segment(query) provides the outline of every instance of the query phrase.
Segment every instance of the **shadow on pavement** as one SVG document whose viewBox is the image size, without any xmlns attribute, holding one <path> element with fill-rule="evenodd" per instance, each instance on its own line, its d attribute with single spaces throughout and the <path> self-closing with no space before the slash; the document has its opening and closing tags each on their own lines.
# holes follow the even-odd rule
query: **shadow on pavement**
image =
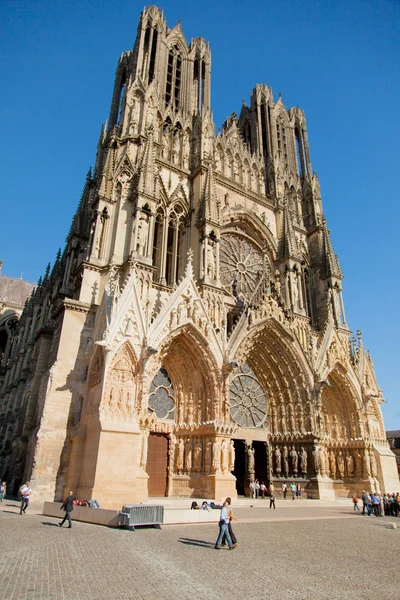
<svg viewBox="0 0 400 600">
<path fill-rule="evenodd" d="M 51 522 L 42 522 L 43 525 L 50 526 L 58 527 L 58 521 L 57 523 Z"/>
<path fill-rule="evenodd" d="M 179 538 L 179 542 L 186 545 L 192 545 L 211 549 L 215 547 L 215 543 L 209 542 L 203 540 L 199 540 L 187 538 Z"/>
<path fill-rule="evenodd" d="M 4 510 L 1 512 L 5 513 L 17 515 L 21 514 L 18 512 L 8 510 Z"/>
</svg>

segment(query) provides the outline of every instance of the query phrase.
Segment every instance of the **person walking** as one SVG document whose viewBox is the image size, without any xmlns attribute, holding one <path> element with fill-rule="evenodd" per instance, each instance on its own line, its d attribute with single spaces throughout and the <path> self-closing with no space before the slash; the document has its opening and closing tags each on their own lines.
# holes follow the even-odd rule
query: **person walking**
<svg viewBox="0 0 400 600">
<path fill-rule="evenodd" d="M 69 524 L 67 528 L 72 528 L 72 523 L 70 514 L 73 510 L 73 504 L 74 500 L 72 491 L 70 491 L 67 497 L 62 505 L 60 509 L 65 511 L 65 515 L 63 519 L 59 524 L 61 528 L 67 519 Z"/>
<path fill-rule="evenodd" d="M 271 493 L 270 498 L 270 504 L 269 508 L 271 509 L 273 505 L 274 510 L 276 508 L 275 505 L 275 497 L 273 493 Z"/>
<path fill-rule="evenodd" d="M 230 550 L 234 549 L 236 546 L 232 544 L 232 541 L 229 532 L 229 527 L 228 527 L 230 519 L 229 518 L 229 505 L 226 500 L 223 505 L 220 513 L 219 528 L 219 534 L 217 540 L 215 544 L 215 549 L 220 549 L 222 540 L 225 534 L 226 540 L 228 544 Z"/>
<path fill-rule="evenodd" d="M 358 511 L 360 510 L 358 504 L 358 498 L 356 494 L 354 494 L 352 499 L 354 508 L 354 511 Z"/>
<path fill-rule="evenodd" d="M 21 500 L 20 515 L 25 514 L 26 512 L 27 507 L 28 509 L 31 493 L 32 491 L 30 486 L 30 482 L 29 481 L 22 485 L 19 491 L 20 496 Z"/>
<path fill-rule="evenodd" d="M 257 499 L 259 498 L 260 488 L 260 484 L 258 480 L 256 480 L 255 483 L 255 498 Z"/>
<path fill-rule="evenodd" d="M 287 490 L 287 485 L 285 481 L 282 485 L 282 491 L 284 500 L 286 500 Z"/>
<path fill-rule="evenodd" d="M 368 514 L 369 496 L 367 492 L 363 490 L 362 492 L 362 496 L 363 508 L 362 515 L 366 515 L 366 510 Z"/>
<path fill-rule="evenodd" d="M 232 526 L 232 520 L 238 520 L 234 517 L 232 508 L 231 507 L 231 498 L 227 496 L 226 500 L 229 510 L 229 520 L 228 527 L 229 535 L 230 535 L 233 546 L 236 547 L 237 545 L 237 539 L 233 531 Z M 222 539 L 221 547 L 222 546 L 226 546 L 226 536 L 224 535 Z"/>
<path fill-rule="evenodd" d="M 260 488 L 261 494 L 261 496 L 264 500 L 265 496 L 266 491 L 267 493 L 267 488 L 264 482 L 262 482 Z"/>
<path fill-rule="evenodd" d="M 296 485 L 293 481 L 290 485 L 291 492 L 292 496 L 292 501 L 294 501 L 296 497 Z"/>
<path fill-rule="evenodd" d="M 6 493 L 6 483 L 5 481 L 1 483 L 0 484 L 0 502 L 2 502 L 4 497 L 5 497 Z"/>
</svg>

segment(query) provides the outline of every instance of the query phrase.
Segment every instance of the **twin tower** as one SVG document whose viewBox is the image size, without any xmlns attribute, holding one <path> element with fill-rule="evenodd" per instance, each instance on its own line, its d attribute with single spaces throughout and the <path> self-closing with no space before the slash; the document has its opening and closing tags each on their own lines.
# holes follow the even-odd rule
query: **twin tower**
<svg viewBox="0 0 400 600">
<path fill-rule="evenodd" d="M 239 116 L 233 112 L 216 134 L 210 103 L 211 54 L 209 44 L 199 37 L 187 44 L 180 24 L 169 30 L 161 10 L 152 5 L 141 14 L 135 47 L 121 55 L 118 63 L 109 119 L 101 130 L 94 171 L 89 173 L 64 249 L 30 298 L 3 361 L 4 372 L 0 403 L 0 471 L 15 488 L 22 479 L 30 479 L 37 494 L 45 499 L 62 498 L 70 488 L 81 498 L 97 497 L 105 507 L 146 500 L 150 496 L 193 496 L 216 498 L 248 493 L 251 481 L 278 482 L 291 478 L 301 483 L 310 497 L 332 497 L 372 489 L 391 489 L 398 480 L 395 459 L 388 449 L 380 408 L 382 399 L 370 357 L 364 350 L 361 335 L 353 338 L 346 322 L 342 294 L 342 274 L 324 217 L 318 180 L 312 171 L 304 112 L 298 108 L 285 109 L 282 98 L 275 100 L 269 86 L 257 85 Z"/>
</svg>

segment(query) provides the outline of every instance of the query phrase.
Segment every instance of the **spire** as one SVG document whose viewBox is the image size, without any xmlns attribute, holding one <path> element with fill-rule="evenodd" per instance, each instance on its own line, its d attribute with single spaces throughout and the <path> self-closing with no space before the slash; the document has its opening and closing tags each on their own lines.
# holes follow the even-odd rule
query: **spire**
<svg viewBox="0 0 400 600">
<path fill-rule="evenodd" d="M 283 208 L 282 233 L 279 248 L 279 258 L 284 260 L 292 258 L 297 259 L 299 258 L 299 251 L 296 238 L 294 233 L 292 220 L 289 211 L 288 203 L 286 201 Z"/>
<path fill-rule="evenodd" d="M 220 202 L 217 194 L 214 177 L 213 167 L 211 158 L 207 158 L 207 168 L 201 200 L 200 200 L 197 218 L 197 225 L 201 225 L 205 222 L 209 222 L 218 226 L 220 225 Z"/>
<path fill-rule="evenodd" d="M 138 193 L 144 193 L 153 197 L 154 193 L 155 177 L 154 147 L 154 135 L 153 128 L 152 126 L 148 128 L 148 136 L 144 148 L 138 172 Z"/>
<path fill-rule="evenodd" d="M 332 244 L 330 237 L 330 232 L 326 225 L 326 220 L 323 216 L 322 225 L 323 238 L 322 253 L 322 266 L 323 278 L 334 277 L 339 279 L 343 279 L 343 275 L 340 267 L 337 255 L 334 252 Z"/>
<path fill-rule="evenodd" d="M 71 226 L 69 233 L 67 237 L 67 241 L 74 235 L 82 236 L 86 236 L 86 230 L 88 222 L 89 191 L 92 179 L 91 177 L 92 173 L 90 167 L 88 172 L 86 178 L 85 184 L 78 207 L 76 212 L 73 218 Z"/>
</svg>

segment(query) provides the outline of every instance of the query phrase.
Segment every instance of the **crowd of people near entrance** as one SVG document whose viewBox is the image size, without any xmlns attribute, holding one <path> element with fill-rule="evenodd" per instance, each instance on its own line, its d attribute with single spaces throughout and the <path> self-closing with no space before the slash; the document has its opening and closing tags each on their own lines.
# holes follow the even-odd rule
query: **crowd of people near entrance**
<svg viewBox="0 0 400 600">
<path fill-rule="evenodd" d="M 264 482 L 259 483 L 257 479 L 254 481 L 250 482 L 249 486 L 250 490 L 250 497 L 254 499 L 269 497 L 271 501 L 271 495 L 275 500 L 275 488 L 272 483 L 267 487 Z M 285 501 L 289 489 L 293 501 L 297 498 L 301 498 L 302 494 L 302 487 L 300 483 L 296 483 L 292 482 L 288 485 L 285 481 L 282 484 L 282 496 Z"/>
<path fill-rule="evenodd" d="M 369 493 L 363 490 L 360 500 L 356 494 L 354 494 L 352 499 L 354 511 L 360 511 L 359 503 L 362 502 L 362 515 L 381 517 L 385 516 L 396 517 L 400 516 L 400 492 L 396 492 L 386 494 L 374 492 Z"/>
</svg>

